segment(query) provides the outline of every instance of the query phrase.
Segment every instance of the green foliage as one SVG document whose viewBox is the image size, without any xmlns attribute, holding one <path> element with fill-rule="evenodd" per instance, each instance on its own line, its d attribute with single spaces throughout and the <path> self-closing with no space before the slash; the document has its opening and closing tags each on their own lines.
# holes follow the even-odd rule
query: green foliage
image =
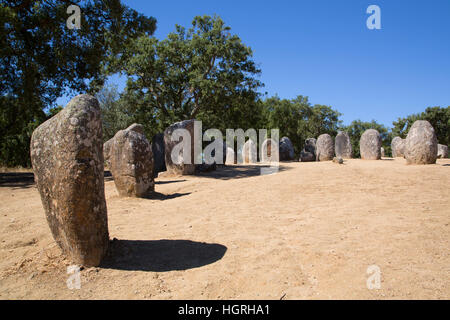
<svg viewBox="0 0 450 320">
<path fill-rule="evenodd" d="M 52 107 L 57 98 L 65 94 L 92 92 L 97 91 L 103 83 L 107 72 L 119 71 L 119 62 L 123 55 L 124 45 L 139 36 L 153 33 L 156 26 L 156 19 L 143 16 L 123 5 L 117 0 L 67 1 L 60 0 L 46 1 L 13 1 L 1 0 L 0 5 L 0 159 L 0 164 L 29 166 L 29 142 L 32 130 L 49 117 L 44 110 Z M 66 21 L 69 16 L 66 11 L 68 6 L 73 3 L 81 7 L 81 30 L 71 30 L 67 28 Z"/>
<path fill-rule="evenodd" d="M 126 128 L 134 122 L 133 116 L 129 114 L 127 110 L 120 99 L 119 93 L 118 93 L 116 85 L 105 85 L 97 94 L 96 96 L 99 102 L 101 108 L 103 129 L 103 138 L 105 142 L 113 137 L 118 131 Z"/>
<path fill-rule="evenodd" d="M 413 123 L 417 120 L 428 120 L 435 130 L 439 144 L 450 145 L 450 105 L 446 108 L 436 107 L 431 107 L 427 108 L 423 113 L 410 115 L 404 118 L 400 118 L 396 121 L 393 122 L 392 137 L 399 136 L 405 139 L 409 130 Z"/>
<path fill-rule="evenodd" d="M 316 138 L 321 134 L 327 133 L 334 137 L 337 133 L 337 130 L 341 122 L 339 118 L 341 114 L 335 110 L 328 106 L 320 105 L 311 106 L 307 97 L 299 96 L 297 98 L 290 100 L 273 97 L 269 98 L 264 101 L 264 116 L 268 129 L 278 128 L 280 131 L 280 138 L 284 136 L 289 137 L 293 144 L 297 155 L 303 149 L 305 140 L 312 137 Z"/>
<path fill-rule="evenodd" d="M 251 49 L 243 44 L 239 37 L 230 33 L 230 28 L 218 17 L 198 16 L 193 19 L 191 28 L 187 30 L 177 24 L 175 31 L 162 41 L 146 36 L 140 37 L 129 46 L 128 51 L 133 52 L 122 63 L 128 76 L 127 86 L 122 98 L 137 121 L 146 127 L 146 132 L 154 134 L 162 131 L 169 125 L 177 121 L 195 118 L 202 121 L 205 127 L 224 129 L 228 126 L 252 127 L 261 120 L 257 89 L 262 85 L 255 77 L 261 72 L 251 59 L 252 53 Z"/>
<path fill-rule="evenodd" d="M 350 138 L 353 151 L 353 155 L 356 159 L 360 157 L 360 150 L 359 145 L 361 136 L 366 130 L 370 129 L 374 129 L 378 131 L 382 139 L 382 147 L 384 148 L 386 157 L 391 155 L 391 146 L 390 146 L 392 138 L 389 133 L 389 129 L 373 120 L 370 122 L 364 122 L 360 120 L 355 120 L 348 126 L 342 126 L 340 130 L 348 132 Z"/>
</svg>

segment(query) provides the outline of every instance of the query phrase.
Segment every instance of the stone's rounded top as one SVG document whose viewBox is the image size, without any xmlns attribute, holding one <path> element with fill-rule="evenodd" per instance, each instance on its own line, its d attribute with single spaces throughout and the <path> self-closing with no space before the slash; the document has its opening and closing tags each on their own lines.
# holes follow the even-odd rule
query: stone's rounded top
<svg viewBox="0 0 450 320">
<path fill-rule="evenodd" d="M 100 110 L 100 108 L 98 100 L 94 96 L 87 94 L 80 94 L 71 99 L 66 106 L 62 111 L 67 109 L 83 107 L 90 107 L 95 108 Z"/>
<path fill-rule="evenodd" d="M 193 126 L 195 121 L 197 121 L 194 119 L 188 119 L 190 120 L 185 120 L 174 123 L 165 129 L 164 134 L 165 135 L 172 132 L 177 129 L 182 128 L 187 128 Z"/>
<path fill-rule="evenodd" d="M 362 136 L 372 135 L 376 135 L 378 136 L 380 135 L 378 131 L 375 129 L 367 129 L 363 134 Z"/>
<path fill-rule="evenodd" d="M 430 123 L 426 120 L 416 120 L 411 127 L 410 130 L 413 129 L 421 127 L 428 128 L 432 129 L 434 132 L 434 129 Z"/>
<path fill-rule="evenodd" d="M 332 141 L 332 137 L 328 134 L 327 133 L 319 135 L 319 138 L 318 136 L 317 141 L 319 141 L 325 139 L 329 140 L 330 138 Z"/>
<path fill-rule="evenodd" d="M 135 123 L 131 125 L 126 129 L 125 130 L 129 131 L 133 131 L 139 133 L 144 134 L 144 127 L 140 124 Z"/>
<path fill-rule="evenodd" d="M 292 145 L 292 143 L 290 139 L 287 137 L 285 136 L 280 139 L 280 143 L 284 143 Z"/>
<path fill-rule="evenodd" d="M 393 138 L 391 143 L 394 144 L 399 142 L 403 140 L 401 137 L 397 136 Z"/>
</svg>

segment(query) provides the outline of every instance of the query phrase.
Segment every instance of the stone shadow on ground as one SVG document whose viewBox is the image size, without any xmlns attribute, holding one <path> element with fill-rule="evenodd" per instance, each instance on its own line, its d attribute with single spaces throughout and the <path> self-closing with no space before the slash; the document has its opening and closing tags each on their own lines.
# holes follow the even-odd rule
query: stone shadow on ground
<svg viewBox="0 0 450 320">
<path fill-rule="evenodd" d="M 101 268 L 131 271 L 141 271 L 162 272 L 186 270 L 200 267 L 211 264 L 221 259 L 225 254 L 228 248 L 220 244 L 196 242 L 188 240 L 123 240 L 113 239 L 110 243 L 108 254 L 100 266 Z"/>
<path fill-rule="evenodd" d="M 261 170 L 268 172 L 273 168 L 269 165 L 226 165 L 218 167 L 216 171 L 201 173 L 197 173 L 195 176 L 210 178 L 226 180 L 233 179 L 237 179 L 250 177 L 257 176 L 261 175 Z M 291 168 L 280 165 L 278 168 L 278 172 L 280 172 L 291 169 Z"/>
<path fill-rule="evenodd" d="M 5 173 L 0 173 L 0 187 L 10 187 L 16 189 L 20 188 L 25 189 L 30 187 L 34 185 L 34 174 L 31 172 L 7 172 Z"/>
<path fill-rule="evenodd" d="M 165 181 L 155 181 L 155 184 L 169 184 L 171 183 L 184 182 L 188 180 L 184 179 L 183 180 L 179 180 Z"/>
<path fill-rule="evenodd" d="M 168 200 L 184 196 L 191 194 L 190 192 L 185 193 L 181 193 L 165 194 L 154 191 L 154 192 L 151 193 L 141 198 L 144 198 L 142 199 L 155 200 Z"/>
</svg>

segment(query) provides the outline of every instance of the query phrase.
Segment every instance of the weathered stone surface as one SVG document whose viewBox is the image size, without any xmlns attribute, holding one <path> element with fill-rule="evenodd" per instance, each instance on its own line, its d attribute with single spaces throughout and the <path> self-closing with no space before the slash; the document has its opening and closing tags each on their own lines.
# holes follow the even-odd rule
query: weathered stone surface
<svg viewBox="0 0 450 320">
<path fill-rule="evenodd" d="M 110 163 L 109 161 L 110 157 L 110 153 L 113 139 L 111 139 L 106 142 L 105 142 L 103 146 L 103 150 L 104 160 L 109 169 L 111 164 Z"/>
<path fill-rule="evenodd" d="M 337 157 L 340 157 L 344 159 L 351 159 L 353 156 L 352 151 L 352 147 L 351 143 L 350 138 L 347 132 L 339 131 L 335 139 L 335 153 Z"/>
<path fill-rule="evenodd" d="M 381 156 L 381 157 L 385 157 L 385 151 L 383 147 L 382 146 L 380 150 Z"/>
<path fill-rule="evenodd" d="M 117 189 L 120 196 L 133 197 L 143 197 L 147 196 L 154 191 L 153 166 L 153 158 L 151 146 L 143 133 L 143 126 L 134 124 L 124 130 L 118 131 L 112 140 L 109 160 L 111 165 L 110 169 Z"/>
<path fill-rule="evenodd" d="M 295 156 L 294 149 L 293 145 L 291 141 L 288 137 L 282 137 L 279 144 L 279 161 L 288 161 L 293 160 Z"/>
<path fill-rule="evenodd" d="M 31 159 L 37 187 L 39 191 L 49 226 L 55 240 L 66 256 L 75 263 L 86 266 L 98 266 L 107 251 L 109 240 L 106 205 L 104 191 L 104 168 L 102 126 L 100 108 L 97 99 L 88 95 L 79 95 L 71 100 L 63 110 L 37 128 L 33 133 L 31 141 Z"/>
<path fill-rule="evenodd" d="M 245 164 L 246 163 L 257 163 L 257 147 L 256 143 L 249 139 L 248 141 L 244 143 L 244 145 L 242 149 L 242 158 Z"/>
<path fill-rule="evenodd" d="M 305 144 L 304 148 L 300 153 L 299 161 L 302 162 L 311 162 L 316 161 L 316 139 L 314 138 L 309 138 L 305 140 Z"/>
<path fill-rule="evenodd" d="M 374 129 L 367 129 L 362 135 L 360 139 L 360 149 L 361 159 L 368 160 L 381 160 L 381 137 L 378 131 Z"/>
<path fill-rule="evenodd" d="M 405 139 L 401 139 L 403 138 L 396 136 L 398 137 L 393 138 L 392 142 L 391 143 L 392 156 L 395 158 L 396 157 L 404 157 Z"/>
<path fill-rule="evenodd" d="M 185 175 L 191 175 L 195 174 L 194 141 L 194 119 L 178 122 L 173 124 L 164 131 L 165 155 L 165 160 L 167 171 L 172 174 Z M 182 142 L 184 138 L 179 137 L 179 140 L 173 141 L 171 139 L 173 132 L 178 129 L 184 129 L 188 131 L 190 135 L 190 142 L 191 150 L 190 154 L 184 155 L 181 148 L 180 149 L 178 154 L 174 154 L 174 158 L 179 162 L 178 164 L 172 160 L 172 152 L 175 146 Z"/>
<path fill-rule="evenodd" d="M 152 150 L 154 166 L 153 173 L 154 178 L 156 178 L 157 177 L 159 172 L 163 172 L 166 171 L 165 156 L 164 134 L 160 133 L 158 133 L 153 137 L 152 142 Z"/>
<path fill-rule="evenodd" d="M 313 153 L 303 150 L 302 150 L 300 154 L 299 162 L 312 162 L 316 161 L 316 157 Z"/>
<path fill-rule="evenodd" d="M 318 137 L 316 144 L 316 160 L 319 161 L 328 161 L 333 159 L 334 155 L 334 143 L 332 137 L 328 134 L 323 134 Z"/>
<path fill-rule="evenodd" d="M 438 149 L 437 158 L 448 158 L 449 156 L 448 150 L 448 146 L 440 144 L 438 144 Z"/>
<path fill-rule="evenodd" d="M 261 156 L 260 158 L 262 162 L 276 162 L 280 161 L 279 158 L 280 157 L 279 152 L 279 147 L 274 140 L 270 139 L 265 139 L 261 147 Z"/>
<path fill-rule="evenodd" d="M 437 138 L 434 129 L 428 121 L 424 120 L 415 121 L 411 127 L 405 140 L 405 158 L 408 164 L 432 164 L 436 163 L 438 148 Z"/>
<path fill-rule="evenodd" d="M 307 152 L 313 153 L 315 157 L 316 153 L 316 144 L 317 140 L 314 138 L 309 138 L 305 140 L 305 145 L 304 150 Z"/>
</svg>

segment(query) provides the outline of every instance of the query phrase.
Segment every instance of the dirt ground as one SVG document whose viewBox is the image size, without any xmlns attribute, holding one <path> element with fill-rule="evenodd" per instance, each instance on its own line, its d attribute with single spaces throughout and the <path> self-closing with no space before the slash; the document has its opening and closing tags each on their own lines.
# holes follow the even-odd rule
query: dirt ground
<svg viewBox="0 0 450 320">
<path fill-rule="evenodd" d="M 70 290 L 67 285 L 69 262 L 62 256 L 49 231 L 38 192 L 33 183 L 33 173 L 0 173 L 0 299 L 341 299 L 450 299 L 450 159 L 438 160 L 436 165 L 408 166 L 403 159 L 385 159 L 378 161 L 348 160 L 342 166 L 331 162 L 309 163 L 283 163 L 278 174 L 260 175 L 260 166 L 228 166 L 208 175 L 157 178 L 156 193 L 152 199 L 120 198 L 110 177 L 106 177 L 106 195 L 111 243 L 109 255 L 101 267 L 81 269 L 81 288 Z M 371 275 L 366 270 L 373 265 L 379 267 L 381 279 L 380 289 L 368 289 L 367 280 Z"/>
</svg>

